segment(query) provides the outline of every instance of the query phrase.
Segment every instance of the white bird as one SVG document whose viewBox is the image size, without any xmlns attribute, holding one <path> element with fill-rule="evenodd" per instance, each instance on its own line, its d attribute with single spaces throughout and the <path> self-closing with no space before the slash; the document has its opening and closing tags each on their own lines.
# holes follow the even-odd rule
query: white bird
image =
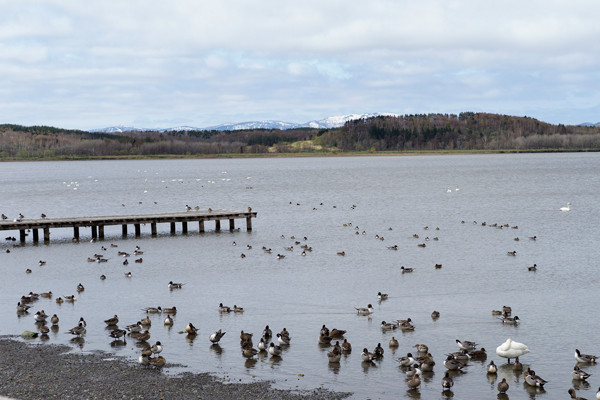
<svg viewBox="0 0 600 400">
<path fill-rule="evenodd" d="M 357 311 L 358 315 L 370 315 L 373 313 L 373 309 L 371 303 L 370 305 L 369 303 L 367 308 L 355 308 Z"/>
<path fill-rule="evenodd" d="M 561 206 L 560 211 L 568 212 L 566 211 L 571 211 L 571 204 L 572 203 L 568 202 L 566 207 L 562 207 Z"/>
<path fill-rule="evenodd" d="M 496 348 L 496 354 L 501 357 L 506 358 L 510 361 L 511 358 L 516 358 L 520 356 L 530 352 L 530 351 L 526 345 L 522 343 L 516 342 L 509 338 L 502 344 Z"/>
<path fill-rule="evenodd" d="M 488 364 L 487 369 L 487 373 L 489 374 L 493 374 L 497 373 L 497 366 L 495 365 L 493 361 L 492 361 Z"/>
</svg>

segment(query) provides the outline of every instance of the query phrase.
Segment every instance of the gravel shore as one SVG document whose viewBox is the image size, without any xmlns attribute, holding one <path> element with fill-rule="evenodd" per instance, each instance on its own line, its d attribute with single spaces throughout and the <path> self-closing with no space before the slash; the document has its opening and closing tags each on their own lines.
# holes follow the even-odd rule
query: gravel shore
<svg viewBox="0 0 600 400">
<path fill-rule="evenodd" d="M 0 341 L 0 395 L 20 400 L 57 398 L 62 399 L 192 399 L 259 399 L 310 400 L 314 399 L 333 400 L 348 398 L 350 394 L 333 392 L 321 389 L 300 392 L 274 389 L 269 382 L 245 383 L 221 382 L 209 374 L 204 373 L 198 374 L 187 373 L 176 376 L 170 376 L 156 369 L 142 367 L 131 361 L 107 353 L 79 354 L 66 354 L 71 350 L 69 346 L 44 344 L 40 345 L 24 343 L 15 337 L 1 336 Z"/>
</svg>

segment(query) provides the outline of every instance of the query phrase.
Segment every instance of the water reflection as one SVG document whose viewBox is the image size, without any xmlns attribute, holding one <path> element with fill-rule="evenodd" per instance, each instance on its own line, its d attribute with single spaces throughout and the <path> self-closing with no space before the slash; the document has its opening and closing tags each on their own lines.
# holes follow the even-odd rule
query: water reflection
<svg viewBox="0 0 600 400">
<path fill-rule="evenodd" d="M 71 343 L 75 345 L 81 349 L 83 349 L 84 343 L 85 345 L 85 339 L 82 337 L 75 337 L 71 339 L 70 342 Z"/>
<path fill-rule="evenodd" d="M 419 399 L 421 398 L 421 394 L 419 390 L 420 389 L 410 389 L 406 391 L 406 392 L 409 398 L 414 399 Z"/>
<path fill-rule="evenodd" d="M 504 393 L 498 393 L 497 398 L 497 400 L 509 400 L 509 398 L 508 394 Z"/>
<path fill-rule="evenodd" d="M 209 346 L 210 351 L 215 354 L 219 357 L 221 356 L 224 350 L 223 349 L 219 344 L 213 344 Z M 195 335 L 194 336 L 195 338 Z M 192 340 L 193 342 L 193 339 Z"/>
<path fill-rule="evenodd" d="M 450 398 L 454 397 L 454 393 L 449 389 L 445 389 L 447 390 L 443 390 L 441 394 L 443 398 Z"/>
<path fill-rule="evenodd" d="M 246 369 L 253 369 L 258 361 L 257 359 L 252 358 L 250 359 L 246 359 L 244 365 Z"/>
</svg>

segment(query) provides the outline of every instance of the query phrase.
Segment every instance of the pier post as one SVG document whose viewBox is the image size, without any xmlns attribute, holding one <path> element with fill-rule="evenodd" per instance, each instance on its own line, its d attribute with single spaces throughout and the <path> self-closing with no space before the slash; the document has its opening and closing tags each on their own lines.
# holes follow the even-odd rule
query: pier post
<svg viewBox="0 0 600 400">
<path fill-rule="evenodd" d="M 230 218 L 229 221 L 229 229 L 230 231 L 234 231 L 235 227 L 235 220 L 232 218 Z"/>
<path fill-rule="evenodd" d="M 187 234 L 188 232 L 188 228 L 187 223 L 188 222 L 184 221 L 182 223 L 182 232 L 183 234 Z"/>
<path fill-rule="evenodd" d="M 221 230 L 220 222 L 222 222 L 218 219 L 216 220 L 215 221 L 215 231 L 218 232 Z"/>
<path fill-rule="evenodd" d="M 43 229 L 44 233 L 44 243 L 49 243 L 50 239 L 50 231 L 49 227 L 46 227 Z"/>
<path fill-rule="evenodd" d="M 135 236 L 138 237 L 142 234 L 141 233 L 140 224 L 134 224 L 135 232 Z"/>
<path fill-rule="evenodd" d="M 91 233 L 92 239 L 96 239 L 97 237 L 97 226 L 93 225 L 91 227 Z"/>
<path fill-rule="evenodd" d="M 78 226 L 74 226 L 73 228 L 74 232 L 73 234 L 73 238 L 78 241 L 79 239 L 79 228 Z"/>
<path fill-rule="evenodd" d="M 205 220 L 200 220 L 199 223 L 199 231 L 200 233 L 204 233 L 205 232 L 204 221 Z"/>
<path fill-rule="evenodd" d="M 126 237 L 128 232 L 127 224 L 123 224 L 122 227 L 122 237 Z"/>
<path fill-rule="evenodd" d="M 157 236 L 157 224 L 154 222 L 152 222 L 151 225 L 151 235 L 153 236 Z"/>
<path fill-rule="evenodd" d="M 248 232 L 252 231 L 252 217 L 250 216 L 249 215 L 246 219 L 247 230 Z"/>
<path fill-rule="evenodd" d="M 24 229 L 21 229 L 20 232 L 20 241 L 21 243 L 25 243 L 26 233 Z"/>
<path fill-rule="evenodd" d="M 36 243 L 40 242 L 39 241 L 39 236 L 38 229 L 32 229 L 33 242 Z"/>
<path fill-rule="evenodd" d="M 105 226 L 102 225 L 98 226 L 98 229 L 99 239 L 103 240 L 104 238 L 104 227 Z"/>
<path fill-rule="evenodd" d="M 175 235 L 176 231 L 176 229 L 175 222 L 170 222 L 170 231 L 171 235 Z"/>
</svg>

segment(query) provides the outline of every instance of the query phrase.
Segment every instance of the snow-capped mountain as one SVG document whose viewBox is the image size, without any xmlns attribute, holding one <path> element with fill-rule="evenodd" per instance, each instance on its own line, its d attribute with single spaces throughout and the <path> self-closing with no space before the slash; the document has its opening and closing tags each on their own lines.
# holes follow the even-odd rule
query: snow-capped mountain
<svg viewBox="0 0 600 400">
<path fill-rule="evenodd" d="M 329 129 L 341 127 L 348 121 L 362 119 L 379 116 L 399 116 L 399 114 L 385 113 L 365 113 L 361 114 L 351 114 L 339 116 L 334 116 L 318 120 L 314 120 L 304 123 L 295 123 L 273 120 L 251 121 L 236 123 L 227 123 L 203 128 L 188 126 L 182 126 L 167 128 L 146 128 L 148 129 L 122 126 L 116 126 L 92 130 L 89 132 L 117 133 L 121 133 L 129 131 L 155 131 L 159 132 L 176 131 L 211 130 L 229 131 L 236 130 L 263 129 L 278 129 L 283 130 L 307 127 L 319 129 Z"/>
</svg>

